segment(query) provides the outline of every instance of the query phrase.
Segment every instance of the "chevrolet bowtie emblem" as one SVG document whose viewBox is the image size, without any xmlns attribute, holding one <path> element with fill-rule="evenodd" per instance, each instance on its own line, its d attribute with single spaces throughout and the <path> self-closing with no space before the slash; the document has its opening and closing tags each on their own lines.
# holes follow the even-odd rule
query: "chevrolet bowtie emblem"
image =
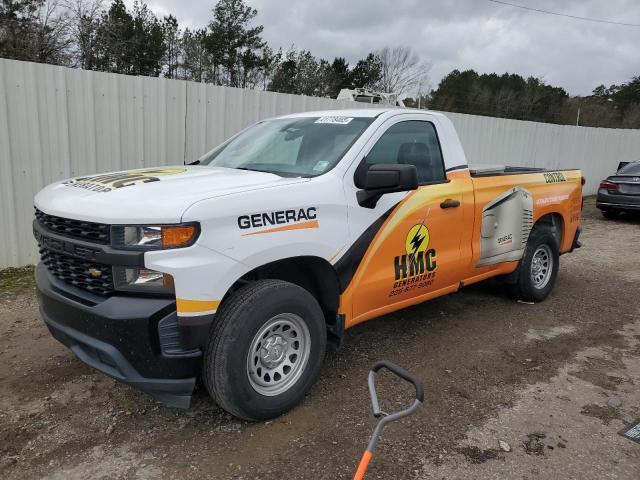
<svg viewBox="0 0 640 480">
<path fill-rule="evenodd" d="M 93 267 L 91 268 L 89 268 L 88 272 L 91 277 L 95 278 L 99 278 L 102 274 L 101 270 L 98 269 Z"/>
</svg>

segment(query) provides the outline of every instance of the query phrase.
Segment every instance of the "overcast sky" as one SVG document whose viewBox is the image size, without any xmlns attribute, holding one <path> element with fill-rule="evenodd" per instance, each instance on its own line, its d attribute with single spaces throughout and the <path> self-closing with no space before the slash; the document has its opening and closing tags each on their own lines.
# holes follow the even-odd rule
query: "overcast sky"
<svg viewBox="0 0 640 480">
<path fill-rule="evenodd" d="M 247 0 L 259 11 L 256 21 L 264 26 L 264 38 L 273 48 L 295 46 L 300 49 L 310 50 L 314 55 L 332 60 L 336 56 L 343 56 L 352 64 L 371 51 L 384 46 L 409 45 L 424 59 L 432 63 L 430 82 L 434 88 L 441 78 L 453 69 L 474 69 L 480 72 L 508 72 L 542 77 L 549 84 L 563 87 L 571 94 L 588 94 L 596 85 L 626 82 L 634 75 L 640 75 L 640 28 L 595 23 L 532 12 L 483 0 Z M 640 0 L 511 0 L 512 3 L 574 15 L 640 24 Z M 210 19 L 214 0 L 147 0 L 148 4 L 159 17 L 172 12 L 183 26 L 204 27 Z"/>
</svg>

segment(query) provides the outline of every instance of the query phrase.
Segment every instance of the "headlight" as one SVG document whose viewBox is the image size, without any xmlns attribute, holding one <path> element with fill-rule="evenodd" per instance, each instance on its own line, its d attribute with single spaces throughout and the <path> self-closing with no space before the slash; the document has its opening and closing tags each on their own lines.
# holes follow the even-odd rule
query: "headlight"
<svg viewBox="0 0 640 480">
<path fill-rule="evenodd" d="M 159 293 L 169 294 L 174 292 L 174 288 L 173 277 L 168 274 L 149 269 L 137 267 L 128 267 L 114 266 L 113 270 L 114 286 L 116 290 L 134 292 Z"/>
<path fill-rule="evenodd" d="M 147 247 L 161 247 L 162 243 L 162 234 L 161 227 L 147 226 L 123 226 L 124 246 Z"/>
<path fill-rule="evenodd" d="M 118 226 L 114 227 L 113 246 L 117 248 L 149 250 L 176 248 L 184 247 L 192 245 L 196 239 L 199 231 L 197 224 L 185 224 L 183 225 L 153 226 Z"/>
</svg>

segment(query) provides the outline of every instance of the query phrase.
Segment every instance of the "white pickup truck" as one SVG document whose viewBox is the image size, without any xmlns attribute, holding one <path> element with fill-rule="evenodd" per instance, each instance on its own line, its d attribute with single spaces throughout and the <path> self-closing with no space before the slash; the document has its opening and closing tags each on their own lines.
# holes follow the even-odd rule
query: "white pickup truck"
<svg viewBox="0 0 640 480">
<path fill-rule="evenodd" d="M 52 334 L 87 364 L 127 384 L 148 392 L 169 406 L 188 407 L 199 375 L 216 403 L 234 415 L 253 420 L 278 416 L 300 401 L 319 375 L 328 339 L 340 343 L 345 329 L 380 315 L 437 297 L 490 277 L 504 276 L 506 290 L 519 299 L 541 301 L 551 292 L 557 278 L 559 255 L 579 246 L 582 200 L 580 170 L 550 171 L 509 167 L 469 167 L 452 123 L 445 116 L 431 112 L 400 109 L 367 109 L 303 113 L 257 122 L 191 164 L 100 174 L 58 182 L 43 189 L 35 198 L 36 217 L 33 225 L 42 260 L 35 271 L 42 315 Z"/>
</svg>

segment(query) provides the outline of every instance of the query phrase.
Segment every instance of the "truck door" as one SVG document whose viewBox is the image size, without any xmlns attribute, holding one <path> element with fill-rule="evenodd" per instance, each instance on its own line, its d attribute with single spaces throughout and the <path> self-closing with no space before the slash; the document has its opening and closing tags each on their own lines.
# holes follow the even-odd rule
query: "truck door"
<svg viewBox="0 0 640 480">
<path fill-rule="evenodd" d="M 423 120 L 406 120 L 393 123 L 372 139 L 372 145 L 362 161 L 369 165 L 380 163 L 402 163 L 416 165 L 420 188 L 412 192 L 384 195 L 374 208 L 361 207 L 356 200 L 350 207 L 350 223 L 356 231 L 360 222 L 368 223 L 368 227 L 354 239 L 353 275 L 340 303 L 351 315 L 347 314 L 347 326 L 390 311 L 423 301 L 432 296 L 457 289 L 462 276 L 461 259 L 461 241 L 463 234 L 465 192 L 472 195 L 470 179 L 463 177 L 448 179 L 445 171 L 442 151 L 434 123 Z"/>
</svg>

